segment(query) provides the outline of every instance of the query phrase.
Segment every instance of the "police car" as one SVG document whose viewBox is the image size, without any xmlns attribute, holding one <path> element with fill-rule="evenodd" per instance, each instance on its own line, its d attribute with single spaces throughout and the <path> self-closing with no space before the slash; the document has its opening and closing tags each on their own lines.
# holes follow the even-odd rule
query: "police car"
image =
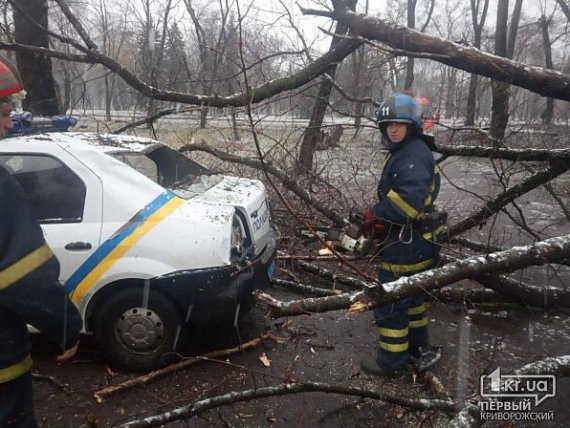
<svg viewBox="0 0 570 428">
<path fill-rule="evenodd" d="M 87 133 L 47 133 L 5 139 L 0 144 L 0 164 L 17 179 L 36 209 L 45 237 L 61 264 L 60 279 L 85 320 L 85 332 L 92 332 L 105 356 L 114 363 L 128 368 L 146 370 L 163 364 L 168 354 L 176 351 L 187 336 L 189 328 L 227 320 L 235 322 L 252 307 L 252 291 L 267 285 L 274 269 L 275 237 L 271 224 L 266 189 L 259 180 L 219 175 L 164 144 L 148 139 Z"/>
</svg>

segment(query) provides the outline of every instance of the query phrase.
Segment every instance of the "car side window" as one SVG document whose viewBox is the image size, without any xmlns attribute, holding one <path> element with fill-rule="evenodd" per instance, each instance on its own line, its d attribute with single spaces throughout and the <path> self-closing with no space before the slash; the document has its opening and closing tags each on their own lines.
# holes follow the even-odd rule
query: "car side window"
<svg viewBox="0 0 570 428">
<path fill-rule="evenodd" d="M 34 207 L 40 223 L 58 223 L 81 222 L 83 217 L 86 189 L 85 184 L 74 172 L 59 160 L 50 156 L 31 154 L 1 154 L 0 159 L 0 166 L 4 167 L 20 184 Z"/>
</svg>

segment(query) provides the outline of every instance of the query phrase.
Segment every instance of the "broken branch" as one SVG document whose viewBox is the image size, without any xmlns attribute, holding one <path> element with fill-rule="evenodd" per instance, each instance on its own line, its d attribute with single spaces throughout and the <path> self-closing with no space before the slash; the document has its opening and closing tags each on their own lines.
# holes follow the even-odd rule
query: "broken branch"
<svg viewBox="0 0 570 428">
<path fill-rule="evenodd" d="M 393 395 L 378 391 L 372 391 L 354 387 L 339 385 L 332 385 L 314 382 L 305 381 L 301 382 L 286 383 L 276 386 L 252 389 L 239 392 L 232 392 L 219 396 L 197 401 L 189 405 L 157 415 L 119 425 L 118 428 L 130 428 L 153 427 L 184 418 L 192 417 L 210 409 L 246 401 L 267 397 L 280 396 L 305 392 L 322 392 L 356 396 L 373 399 L 417 410 L 435 410 L 447 412 L 456 412 L 456 405 L 451 401 L 434 399 L 430 400 L 422 399 L 415 400 L 402 397 L 398 395 Z"/>
<path fill-rule="evenodd" d="M 151 372 L 147 374 L 133 378 L 119 384 L 108 386 L 95 391 L 94 396 L 97 402 L 102 402 L 104 397 L 111 395 L 117 392 L 144 384 L 157 379 L 171 373 L 176 372 L 202 362 L 206 359 L 212 359 L 224 357 L 258 346 L 264 339 L 271 338 L 271 334 L 267 333 L 258 338 L 253 339 L 236 347 L 223 350 L 214 351 L 199 357 L 185 359 L 179 362 Z"/>
</svg>

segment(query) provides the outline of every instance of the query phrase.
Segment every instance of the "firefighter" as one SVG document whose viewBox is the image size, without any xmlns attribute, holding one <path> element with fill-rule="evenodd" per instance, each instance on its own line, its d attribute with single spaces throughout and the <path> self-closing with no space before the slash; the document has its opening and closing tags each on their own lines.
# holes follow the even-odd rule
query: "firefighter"
<svg viewBox="0 0 570 428">
<path fill-rule="evenodd" d="M 378 203 L 363 213 L 365 224 L 375 223 L 374 233 L 381 234 L 383 242 L 380 257 L 379 281 L 387 284 L 403 276 L 411 276 L 435 266 L 439 247 L 437 239 L 441 233 L 446 216 L 436 212 L 434 204 L 440 187 L 440 177 L 432 152 L 435 147 L 433 138 L 422 133 L 422 121 L 418 113 L 418 106 L 410 95 L 396 93 L 380 105 L 377 118 L 379 127 L 390 153 L 385 163 L 378 186 Z M 440 359 L 440 348 L 429 345 L 428 336 L 428 323 L 425 313 L 426 296 L 422 294 L 400 300 L 374 309 L 375 320 L 379 330 L 379 340 L 376 358 L 365 357 L 361 361 L 361 368 L 365 372 L 381 376 L 393 376 L 407 367 L 408 362 L 412 363 L 418 372 L 424 371 Z"/>
<path fill-rule="evenodd" d="M 31 346 L 28 334 L 27 324 L 34 326 L 55 343 L 61 346 L 63 353 L 55 358 L 57 362 L 63 362 L 71 358 L 77 350 L 82 321 L 77 309 L 67 296 L 62 286 L 58 283 L 59 263 L 44 240 L 42 231 L 34 214 L 32 207 L 19 184 L 7 171 L 0 167 L 0 378 L 0 427 L 27 428 L 36 426 L 33 410 L 32 384 L 30 371 L 32 364 L 30 353 Z M 0 136 L 4 136 L 7 129 L 12 126 L 10 114 L 15 96 L 23 94 L 20 76 L 12 63 L 0 55 Z"/>
</svg>

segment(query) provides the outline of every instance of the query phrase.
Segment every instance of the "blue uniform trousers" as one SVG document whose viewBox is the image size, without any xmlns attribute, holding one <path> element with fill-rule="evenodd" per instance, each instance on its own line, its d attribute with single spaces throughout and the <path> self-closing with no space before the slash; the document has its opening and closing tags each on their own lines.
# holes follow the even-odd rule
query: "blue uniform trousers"
<svg viewBox="0 0 570 428">
<path fill-rule="evenodd" d="M 379 336 L 378 348 L 376 361 L 379 367 L 387 371 L 392 371 L 406 366 L 410 353 L 416 354 L 418 347 L 428 346 L 428 322 L 425 314 L 426 304 L 426 296 L 422 294 L 400 300 L 396 302 L 374 308 L 375 321 L 378 328 Z M 398 278 L 391 273 L 381 269 L 378 279 L 383 283 L 391 282 Z"/>
<path fill-rule="evenodd" d="M 12 380 L 4 383 L 0 383 L 0 427 L 5 428 L 37 428 L 34 416 L 31 373 L 29 372 Z"/>
</svg>

